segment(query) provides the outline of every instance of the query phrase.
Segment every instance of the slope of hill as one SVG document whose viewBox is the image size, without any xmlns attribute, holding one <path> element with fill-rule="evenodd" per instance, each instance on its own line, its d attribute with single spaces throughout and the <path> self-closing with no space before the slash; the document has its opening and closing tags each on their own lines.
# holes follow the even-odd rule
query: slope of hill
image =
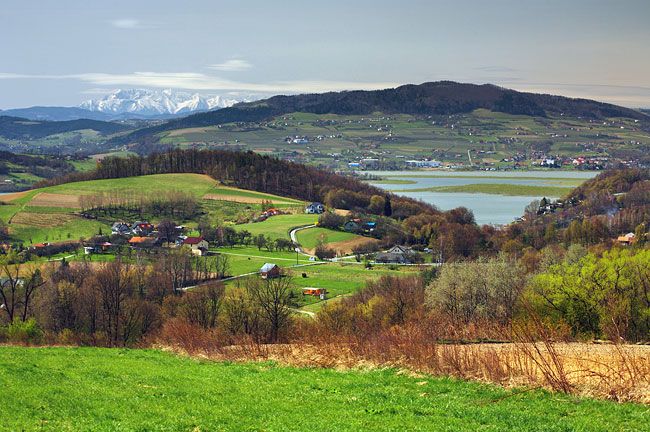
<svg viewBox="0 0 650 432">
<path fill-rule="evenodd" d="M 365 115 L 377 112 L 388 114 L 444 115 L 470 112 L 477 109 L 483 109 L 510 114 L 542 117 L 553 114 L 598 119 L 613 117 L 623 117 L 641 120 L 650 120 L 649 116 L 635 110 L 585 99 L 575 99 L 559 96 L 519 92 L 488 84 L 480 85 L 444 81 L 412 85 L 406 85 L 392 89 L 372 91 L 354 91 L 288 96 L 278 96 L 255 102 L 243 103 L 214 112 L 202 113 L 171 121 L 161 125 L 136 131 L 124 137 L 113 139 L 114 143 L 127 143 L 168 130 L 215 125 L 233 122 L 254 122 L 283 114 L 299 112 L 320 114 Z"/>
<path fill-rule="evenodd" d="M 0 116 L 0 136 L 10 139 L 37 139 L 52 135 L 81 130 L 93 130 L 101 134 L 106 135 L 124 131 L 129 129 L 129 127 L 121 124 L 87 119 L 73 120 L 57 122 L 28 120 L 23 118 L 4 116 Z"/>
<path fill-rule="evenodd" d="M 205 213 L 222 213 L 228 209 L 246 208 L 263 203 L 270 203 L 277 207 L 285 208 L 298 207 L 302 210 L 304 203 L 298 200 L 270 194 L 224 186 L 206 175 L 189 174 L 164 174 L 66 183 L 2 196 L 2 202 L 0 206 L 0 221 L 8 225 L 11 239 L 28 243 L 47 241 L 75 240 L 96 234 L 101 227 L 106 233 L 114 220 L 110 218 L 98 219 L 86 219 L 80 214 L 89 197 L 103 196 L 107 198 L 133 199 L 146 196 L 159 197 L 171 191 L 177 191 L 193 197 Z M 151 215 L 151 221 L 157 221 L 161 216 Z M 196 225 L 196 221 L 189 221 L 192 226 Z M 310 223 L 316 220 L 312 216 Z"/>
<path fill-rule="evenodd" d="M 31 120 L 46 121 L 64 121 L 86 119 L 104 121 L 108 121 L 112 120 L 112 116 L 101 112 L 95 112 L 76 107 L 35 106 L 33 107 L 10 109 L 0 111 L 1 116 L 18 117 Z"/>
<path fill-rule="evenodd" d="M 443 430 L 451 424 L 456 431 L 478 430 L 583 430 L 598 431 L 643 429 L 645 408 L 641 405 L 623 404 L 553 395 L 540 391 L 519 392 L 486 385 L 426 376 L 415 377 L 389 369 L 365 371 L 339 371 L 324 369 L 304 369 L 278 366 L 271 363 L 220 363 L 181 357 L 160 351 L 86 348 L 41 348 L 1 347 L 0 360 L 6 392 L 2 403 L 10 414 L 3 422 L 8 430 L 230 430 Z"/>
</svg>

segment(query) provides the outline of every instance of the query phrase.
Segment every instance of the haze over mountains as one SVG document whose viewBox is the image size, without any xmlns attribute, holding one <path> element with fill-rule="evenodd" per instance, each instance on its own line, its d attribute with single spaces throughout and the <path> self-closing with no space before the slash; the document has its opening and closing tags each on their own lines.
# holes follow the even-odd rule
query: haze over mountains
<svg viewBox="0 0 650 432">
<path fill-rule="evenodd" d="M 77 107 L 35 107 L 15 109 L 0 111 L 0 115 L 18 117 L 36 120 L 63 121 L 81 119 L 81 118 L 106 121 L 130 119 L 165 119 L 232 106 L 238 102 L 256 100 L 255 95 L 204 95 L 168 89 L 161 90 L 141 89 L 117 89 L 101 98 L 84 101 Z"/>
</svg>

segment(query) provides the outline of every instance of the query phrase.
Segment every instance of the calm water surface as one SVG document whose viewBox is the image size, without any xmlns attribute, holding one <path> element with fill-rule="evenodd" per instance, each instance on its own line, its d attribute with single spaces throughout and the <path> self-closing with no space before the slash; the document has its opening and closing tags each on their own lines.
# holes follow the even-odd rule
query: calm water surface
<svg viewBox="0 0 650 432">
<path fill-rule="evenodd" d="M 461 206 L 467 207 L 472 210 L 478 224 L 507 224 L 523 214 L 524 209 L 531 201 L 542 198 L 538 196 L 509 196 L 475 193 L 455 193 L 422 191 L 418 192 L 408 192 L 407 189 L 416 189 L 440 186 L 450 186 L 485 183 L 513 184 L 539 186 L 564 186 L 556 179 L 585 180 L 596 176 L 599 172 L 571 171 L 518 171 L 496 172 L 477 171 L 461 172 L 433 171 L 370 171 L 366 173 L 392 179 L 409 180 L 416 182 L 412 184 L 375 184 L 387 190 L 400 190 L 399 194 L 409 197 L 422 200 L 436 206 L 442 210 L 447 210 Z"/>
</svg>

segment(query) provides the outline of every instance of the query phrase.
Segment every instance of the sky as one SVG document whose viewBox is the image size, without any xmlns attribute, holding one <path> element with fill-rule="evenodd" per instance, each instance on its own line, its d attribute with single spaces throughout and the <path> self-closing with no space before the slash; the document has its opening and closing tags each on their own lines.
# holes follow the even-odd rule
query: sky
<svg viewBox="0 0 650 432">
<path fill-rule="evenodd" d="M 0 27 L 0 109 L 34 106 L 74 106 L 85 100 L 98 98 L 117 88 L 172 88 L 212 95 L 285 94 L 394 87 L 402 84 L 444 80 L 478 83 L 492 83 L 513 89 L 589 98 L 631 107 L 650 107 L 650 1 L 646 0 L 456 0 L 452 1 L 388 0 L 301 0 L 219 0 L 153 1 L 2 0 Z"/>
</svg>

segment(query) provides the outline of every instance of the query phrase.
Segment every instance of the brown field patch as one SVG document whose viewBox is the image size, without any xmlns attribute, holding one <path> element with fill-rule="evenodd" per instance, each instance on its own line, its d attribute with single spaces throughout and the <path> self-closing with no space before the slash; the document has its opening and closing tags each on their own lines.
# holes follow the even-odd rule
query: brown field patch
<svg viewBox="0 0 650 432">
<path fill-rule="evenodd" d="M 350 210 L 340 209 L 336 209 L 335 208 L 334 213 L 341 216 L 348 216 L 352 213 L 351 212 Z"/>
<path fill-rule="evenodd" d="M 296 204 L 293 202 L 275 199 L 258 198 L 246 196 L 236 196 L 224 194 L 214 193 L 210 193 L 203 196 L 203 199 L 211 200 L 228 201 L 241 203 L 248 204 L 261 204 L 269 201 L 274 204 Z"/>
<path fill-rule="evenodd" d="M 19 198 L 23 197 L 31 191 L 23 191 L 21 192 L 16 192 L 7 194 L 0 196 L 0 200 L 3 202 L 9 202 Z"/>
<path fill-rule="evenodd" d="M 43 192 L 36 195 L 29 203 L 30 206 L 50 207 L 71 208 L 79 208 L 79 196 L 75 195 L 71 195 L 47 193 Z"/>
<path fill-rule="evenodd" d="M 379 240 L 372 238 L 360 236 L 348 240 L 337 242 L 331 242 L 327 243 L 327 246 L 333 249 L 340 255 L 347 255 L 351 254 L 353 249 L 358 246 L 363 245 L 374 243 L 378 243 Z M 312 255 L 315 253 L 315 249 L 306 249 L 305 247 L 304 251 Z"/>
<path fill-rule="evenodd" d="M 12 219 L 12 224 L 26 225 L 44 228 L 52 228 L 63 225 L 75 219 L 75 216 L 69 214 L 59 213 L 46 214 L 40 213 L 18 212 Z"/>
<path fill-rule="evenodd" d="M 171 137 L 180 136 L 185 135 L 183 134 L 200 133 L 205 133 L 209 131 L 209 128 L 205 127 L 198 127 L 194 128 L 188 128 L 175 130 L 170 132 L 167 136 Z"/>
</svg>

